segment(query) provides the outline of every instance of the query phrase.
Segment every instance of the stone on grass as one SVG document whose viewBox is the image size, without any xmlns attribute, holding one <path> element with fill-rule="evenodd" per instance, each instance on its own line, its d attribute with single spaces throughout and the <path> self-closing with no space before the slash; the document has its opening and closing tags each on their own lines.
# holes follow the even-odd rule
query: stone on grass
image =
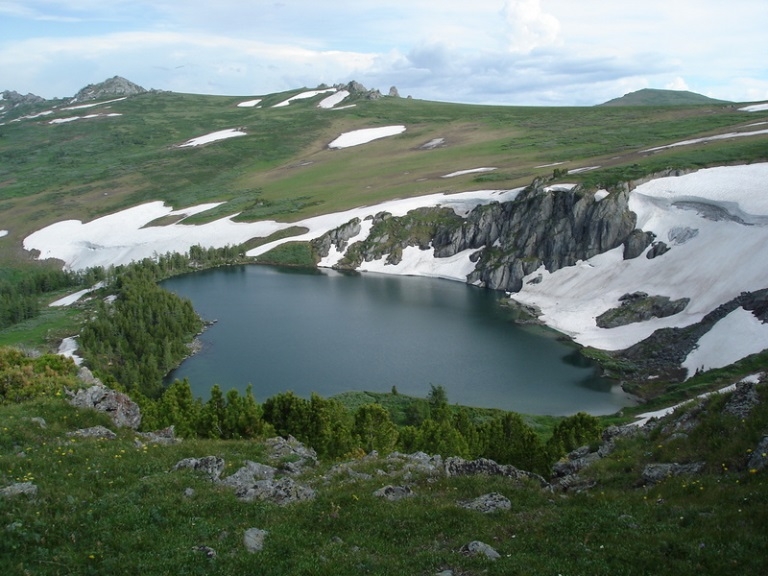
<svg viewBox="0 0 768 576">
<path fill-rule="evenodd" d="M 173 470 L 188 469 L 202 472 L 214 481 L 218 480 L 225 466 L 225 462 L 222 458 L 215 456 L 207 456 L 202 458 L 187 458 L 180 461 L 174 466 Z"/>
<path fill-rule="evenodd" d="M 511 509 L 511 501 L 500 493 L 494 493 L 496 492 L 483 495 L 473 500 L 461 501 L 457 503 L 459 507 L 484 513 L 491 513 L 499 511 Z"/>
<path fill-rule="evenodd" d="M 376 490 L 373 494 L 374 496 L 383 498 L 389 501 L 397 501 L 414 495 L 410 487 L 406 486 L 395 486 L 389 485 Z"/>
<path fill-rule="evenodd" d="M 264 545 L 264 541 L 268 533 L 268 531 L 257 528 L 251 528 L 245 531 L 243 540 L 246 550 L 251 553 L 255 553 L 263 550 Z"/>
<path fill-rule="evenodd" d="M 85 438 L 100 439 L 113 440 L 117 438 L 117 436 L 114 432 L 103 426 L 99 425 L 65 433 L 69 437 Z"/>
<path fill-rule="evenodd" d="M 34 496 L 37 494 L 38 486 L 30 482 L 22 482 L 13 484 L 1 489 L 0 490 L 0 497 L 9 497 L 21 495 Z"/>
<path fill-rule="evenodd" d="M 464 554 L 471 556 L 483 556 L 490 560 L 496 560 L 501 557 L 499 553 L 489 545 L 479 541 L 472 541 L 462 547 L 460 551 Z"/>
<path fill-rule="evenodd" d="M 307 486 L 297 483 L 291 478 L 286 477 L 279 480 L 261 480 L 248 487 L 243 487 L 235 491 L 238 498 L 244 501 L 251 502 L 256 500 L 267 501 L 283 506 L 297 502 L 305 501 L 314 499 L 316 494 L 314 490 Z"/>
</svg>

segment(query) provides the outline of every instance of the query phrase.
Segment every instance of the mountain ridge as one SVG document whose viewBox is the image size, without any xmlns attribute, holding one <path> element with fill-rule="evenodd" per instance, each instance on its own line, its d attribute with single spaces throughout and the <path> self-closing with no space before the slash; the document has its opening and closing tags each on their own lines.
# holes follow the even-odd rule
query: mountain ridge
<svg viewBox="0 0 768 576">
<path fill-rule="evenodd" d="M 597 106 L 668 106 L 730 104 L 733 102 L 715 99 L 694 92 L 682 90 L 654 89 L 648 88 L 628 93 L 620 97 L 611 99 Z"/>
</svg>

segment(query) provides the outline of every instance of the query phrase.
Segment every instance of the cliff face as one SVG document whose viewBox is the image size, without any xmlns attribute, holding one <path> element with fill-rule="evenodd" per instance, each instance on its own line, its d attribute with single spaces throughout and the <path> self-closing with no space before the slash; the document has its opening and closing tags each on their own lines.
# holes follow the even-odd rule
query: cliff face
<svg viewBox="0 0 768 576">
<path fill-rule="evenodd" d="M 626 258 L 638 256 L 648 245 L 653 237 L 635 229 L 636 217 L 628 208 L 628 189 L 615 192 L 601 199 L 577 187 L 571 189 L 546 187 L 542 181 L 537 180 L 522 192 L 514 201 L 477 206 L 464 218 L 445 208 L 418 209 L 402 217 L 380 214 L 373 219 L 371 231 L 365 240 L 351 244 L 337 267 L 355 269 L 361 262 L 386 257 L 389 264 L 399 263 L 404 247 L 417 246 L 424 250 L 432 248 L 435 258 L 447 258 L 467 250 L 477 250 L 472 259 L 477 265 L 467 278 L 467 282 L 494 289 L 515 292 L 521 290 L 523 278 L 543 265 L 551 272 L 623 245 Z M 360 231 L 358 223 L 351 222 L 315 241 L 314 247 L 321 256 L 326 256 L 332 244 L 343 252 L 349 240 Z"/>
<path fill-rule="evenodd" d="M 515 292 L 520 290 L 523 278 L 543 265 L 551 272 L 625 244 L 635 229 L 636 217 L 627 207 L 628 191 L 615 192 L 601 200 L 577 187 L 572 189 L 547 189 L 538 180 L 523 191 L 516 201 L 477 207 L 468 217 L 458 230 L 437 234 L 433 241 L 436 257 L 450 256 L 468 248 L 485 248 L 479 257 L 475 271 L 468 277 L 468 281 L 492 288 Z"/>
</svg>

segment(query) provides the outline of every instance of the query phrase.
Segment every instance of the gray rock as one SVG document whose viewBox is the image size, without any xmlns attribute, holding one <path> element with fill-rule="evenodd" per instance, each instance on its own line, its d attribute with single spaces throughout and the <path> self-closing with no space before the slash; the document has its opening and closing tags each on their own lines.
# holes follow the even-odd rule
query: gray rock
<svg viewBox="0 0 768 576">
<path fill-rule="evenodd" d="M 742 382 L 737 384 L 735 389 L 723 410 L 726 413 L 741 419 L 747 418 L 754 408 L 759 402 L 759 397 L 756 383 L 749 382 Z"/>
<path fill-rule="evenodd" d="M 684 475 L 693 475 L 701 473 L 704 469 L 706 464 L 701 462 L 687 464 L 669 463 L 647 464 L 642 473 L 642 479 L 645 485 L 653 485 L 661 482 L 669 478 Z"/>
<path fill-rule="evenodd" d="M 748 462 L 748 467 L 750 471 L 760 471 L 766 469 L 768 466 L 768 436 L 764 436 L 751 455 Z"/>
<path fill-rule="evenodd" d="M 651 232 L 645 232 L 639 229 L 634 229 L 627 237 L 624 243 L 623 260 L 633 259 L 641 255 L 651 243 L 656 236 Z"/>
<path fill-rule="evenodd" d="M 484 513 L 491 513 L 499 511 L 511 509 L 511 501 L 500 493 L 489 493 L 472 500 L 458 502 L 458 506 L 465 509 L 472 510 Z"/>
<path fill-rule="evenodd" d="M 552 468 L 552 475 L 555 477 L 561 477 L 574 474 L 596 462 L 602 458 L 598 452 L 589 452 L 589 447 L 586 447 L 587 453 L 585 454 L 581 451 L 575 451 L 569 454 L 563 459 L 555 463 Z"/>
<path fill-rule="evenodd" d="M 568 474 L 554 479 L 551 484 L 551 488 L 554 492 L 573 493 L 579 493 L 594 488 L 596 481 L 592 479 L 582 477 L 578 474 Z"/>
<path fill-rule="evenodd" d="M 137 432 L 137 435 L 152 443 L 158 444 L 169 445 L 180 443 L 183 439 L 175 437 L 175 429 L 173 425 L 160 430 L 145 433 Z"/>
<path fill-rule="evenodd" d="M 204 553 L 207 558 L 216 558 L 217 554 L 216 550 L 208 546 L 201 545 L 193 547 L 193 551 L 198 551 Z"/>
<path fill-rule="evenodd" d="M 113 440 L 117 438 L 117 435 L 112 431 L 103 426 L 98 425 L 93 427 L 78 430 L 66 433 L 66 436 L 71 437 L 85 438 L 102 439 Z"/>
<path fill-rule="evenodd" d="M 23 482 L 21 483 L 15 483 L 4 488 L 0 489 L 0 497 L 11 497 L 21 495 L 36 496 L 39 488 L 31 482 Z"/>
<path fill-rule="evenodd" d="M 282 461 L 282 468 L 288 472 L 297 475 L 303 472 L 306 467 L 313 467 L 317 465 L 317 454 L 313 449 L 305 446 L 294 437 L 289 435 L 288 438 L 276 437 L 265 440 L 265 445 L 268 451 L 268 457 L 274 461 Z"/>
<path fill-rule="evenodd" d="M 72 395 L 70 402 L 74 407 L 92 409 L 107 413 L 115 424 L 119 427 L 126 427 L 136 430 L 141 424 L 141 415 L 139 406 L 125 394 L 107 388 L 99 383 L 88 388 L 79 390 Z"/>
<path fill-rule="evenodd" d="M 252 486 L 259 480 L 270 480 L 274 478 L 277 471 L 274 467 L 250 461 L 246 461 L 244 466 L 231 475 L 221 480 L 221 484 L 240 490 L 246 490 Z"/>
<path fill-rule="evenodd" d="M 217 481 L 225 467 L 225 463 L 224 459 L 217 456 L 207 456 L 202 458 L 187 458 L 180 461 L 174 466 L 173 470 L 189 469 L 204 473 L 209 479 Z"/>
<path fill-rule="evenodd" d="M 489 545 L 479 541 L 473 541 L 461 547 L 460 552 L 470 556 L 483 556 L 490 560 L 495 561 L 501 557 L 499 553 Z"/>
<path fill-rule="evenodd" d="M 267 501 L 283 506 L 298 502 L 310 500 L 314 499 L 316 495 L 315 491 L 310 487 L 297 483 L 292 479 L 287 477 L 277 480 L 259 480 L 249 487 L 244 487 L 236 490 L 236 494 L 239 499 L 247 502 L 251 502 L 256 500 Z"/>
<path fill-rule="evenodd" d="M 544 478 L 537 474 L 521 470 L 511 465 L 501 465 L 492 460 L 483 458 L 469 461 L 459 457 L 452 457 L 445 460 L 445 464 L 444 469 L 446 476 L 486 475 L 493 476 L 503 476 L 519 480 L 530 479 L 534 480 L 542 486 L 548 486 L 548 482 Z"/>
<path fill-rule="evenodd" d="M 396 486 L 388 485 L 373 492 L 373 495 L 377 497 L 383 498 L 389 501 L 395 501 L 414 496 L 414 494 L 409 486 Z"/>
<path fill-rule="evenodd" d="M 264 546 L 264 541 L 269 532 L 258 528 L 250 528 L 244 532 L 243 542 L 247 552 L 254 553 L 262 551 Z"/>
<path fill-rule="evenodd" d="M 100 83 L 94 84 L 90 84 L 80 90 L 71 101 L 76 102 L 81 102 L 113 97 L 116 96 L 128 96 L 140 94 L 147 92 L 144 88 L 120 76 L 115 76 Z"/>
<path fill-rule="evenodd" d="M 43 429 L 47 428 L 47 424 L 45 420 L 41 417 L 31 417 L 30 421 L 37 424 Z"/>
<path fill-rule="evenodd" d="M 184 495 L 186 498 L 190 498 L 194 497 L 196 492 L 193 488 L 189 487 L 184 490 Z"/>
</svg>

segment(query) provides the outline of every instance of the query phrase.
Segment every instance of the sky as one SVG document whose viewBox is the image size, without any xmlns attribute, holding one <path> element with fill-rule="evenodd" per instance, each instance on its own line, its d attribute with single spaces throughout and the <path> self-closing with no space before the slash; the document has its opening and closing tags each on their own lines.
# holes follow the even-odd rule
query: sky
<svg viewBox="0 0 768 576">
<path fill-rule="evenodd" d="M 642 88 L 689 90 L 720 99 L 742 102 L 768 101 L 768 2 L 764 0 L 579 0 L 277 0 L 207 0 L 0 0 L 0 88 L 49 98 L 73 96 L 81 87 L 120 75 L 146 88 L 188 93 L 249 96 L 356 81 L 386 93 L 395 85 L 401 95 L 426 100 L 484 104 L 555 106 L 597 104 Z"/>
</svg>

